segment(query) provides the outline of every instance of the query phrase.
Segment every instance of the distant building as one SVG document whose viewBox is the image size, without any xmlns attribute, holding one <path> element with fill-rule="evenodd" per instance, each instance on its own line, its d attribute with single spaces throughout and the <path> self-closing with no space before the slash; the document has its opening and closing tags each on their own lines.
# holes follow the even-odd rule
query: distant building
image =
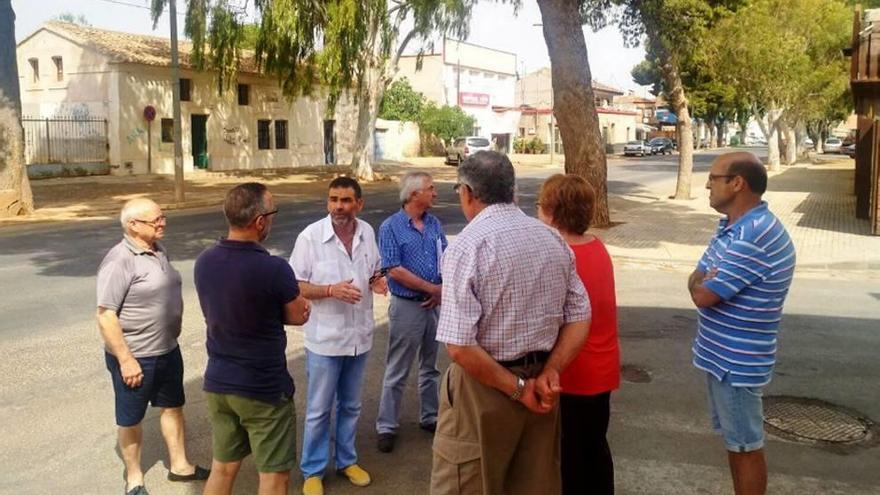
<svg viewBox="0 0 880 495">
<path fill-rule="evenodd" d="M 17 51 L 23 113 L 26 125 L 28 162 L 104 160 L 114 174 L 173 173 L 174 167 L 170 40 L 163 38 L 110 31 L 60 22 L 49 22 L 19 43 Z M 244 56 L 238 77 L 229 90 L 218 93 L 215 73 L 194 71 L 190 58 L 192 44 L 180 42 L 182 137 L 185 171 L 191 171 L 197 165 L 216 170 L 279 168 L 349 162 L 356 123 L 356 107 L 341 100 L 332 119 L 325 119 L 326 102 L 321 98 L 301 97 L 289 104 L 275 79 L 258 75 L 253 56 Z M 100 143 L 97 150 L 91 145 L 87 157 L 77 151 L 85 143 Z M 145 117 L 148 106 L 155 110 L 155 118 L 150 124 Z M 51 140 L 45 137 L 57 127 Z"/>
<path fill-rule="evenodd" d="M 516 84 L 517 104 L 523 113 L 519 123 L 518 136 L 527 140 L 537 137 L 546 145 L 552 145 L 555 153 L 563 153 L 563 148 L 556 119 L 551 119 L 554 105 L 551 70 L 546 67 L 525 75 Z M 621 151 L 623 146 L 627 141 L 644 138 L 646 126 L 641 123 L 640 114 L 636 109 L 625 108 L 618 105 L 616 99 L 624 95 L 622 90 L 594 81 L 592 83 L 599 124 L 606 150 L 610 152 Z"/>
<path fill-rule="evenodd" d="M 517 58 L 515 54 L 443 37 L 440 45 L 440 53 L 423 54 L 421 61 L 421 68 L 417 70 L 417 56 L 404 56 L 400 58 L 397 79 L 406 77 L 413 89 L 425 95 L 426 99 L 440 105 L 458 106 L 477 121 L 471 134 L 491 138 L 499 150 L 508 151 L 512 150 L 512 138 L 516 131 L 520 116 L 519 109 L 515 107 L 515 99 Z"/>
</svg>

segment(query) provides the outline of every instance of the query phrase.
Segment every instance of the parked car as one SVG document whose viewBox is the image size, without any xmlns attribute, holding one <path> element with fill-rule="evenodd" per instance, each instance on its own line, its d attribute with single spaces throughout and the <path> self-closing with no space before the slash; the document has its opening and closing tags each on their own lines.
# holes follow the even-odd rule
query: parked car
<svg viewBox="0 0 880 495">
<path fill-rule="evenodd" d="M 807 137 L 806 137 L 803 142 L 803 144 L 806 148 L 811 149 L 815 148 L 814 147 L 814 142 L 811 138 Z"/>
<path fill-rule="evenodd" d="M 656 137 L 652 139 L 648 143 L 651 148 L 653 154 L 670 154 L 674 151 L 674 146 L 673 142 L 670 138 L 662 137 Z"/>
<path fill-rule="evenodd" d="M 825 140 L 824 145 L 824 153 L 840 153 L 842 145 L 842 141 L 838 138 L 834 137 L 830 137 Z"/>
<path fill-rule="evenodd" d="M 856 154 L 856 147 L 855 143 L 848 143 L 850 144 L 843 145 L 840 149 L 840 153 L 845 154 L 851 158 L 855 158 Z"/>
<path fill-rule="evenodd" d="M 647 142 L 643 141 L 630 141 L 624 145 L 624 155 L 627 156 L 644 156 L 652 154 L 652 148 Z"/>
<path fill-rule="evenodd" d="M 473 136 L 455 138 L 451 146 L 446 149 L 446 163 L 458 165 L 470 155 L 479 151 L 489 151 L 493 148 L 490 140 L 484 137 Z"/>
</svg>

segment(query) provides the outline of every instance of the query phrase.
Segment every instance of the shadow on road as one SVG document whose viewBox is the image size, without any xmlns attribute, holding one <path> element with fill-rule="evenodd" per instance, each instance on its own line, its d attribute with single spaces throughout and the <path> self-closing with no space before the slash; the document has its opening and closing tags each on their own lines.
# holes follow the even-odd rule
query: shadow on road
<svg viewBox="0 0 880 495">
<path fill-rule="evenodd" d="M 671 465 L 696 465 L 727 469 L 722 447 L 711 431 L 704 401 L 704 375 L 692 367 L 690 346 L 695 330 L 695 312 L 689 308 L 619 307 L 622 364 L 647 369 L 653 378 L 650 383 L 625 383 L 613 396 L 610 442 L 617 461 L 624 465 L 649 461 Z M 817 398 L 859 411 L 876 420 L 880 412 L 872 398 L 880 395 L 880 387 L 870 343 L 876 339 L 875 320 L 794 314 L 784 316 L 776 377 L 765 393 Z M 377 328 L 364 382 L 363 406 L 357 438 L 359 461 L 373 476 L 373 484 L 366 489 L 354 487 L 334 474 L 331 462 L 324 481 L 329 494 L 427 493 L 431 462 L 431 437 L 418 428 L 415 372 L 411 372 L 401 415 L 402 426 L 396 447 L 392 454 L 379 454 L 375 447 L 375 425 L 387 344 L 387 324 Z M 880 458 L 857 446 L 841 449 L 787 442 L 771 437 L 768 441 L 770 472 L 845 483 L 866 483 L 880 468 Z M 186 411 L 190 456 L 200 461 L 210 456 L 210 429 L 199 378 L 186 383 L 188 402 Z M 153 410 L 145 424 L 144 467 L 160 467 L 166 457 L 158 425 L 158 414 Z M 287 362 L 296 382 L 297 442 L 301 448 L 306 386 L 304 356 L 298 355 Z M 251 460 L 246 460 L 238 479 L 236 493 L 253 493 L 258 482 Z M 296 467 L 292 477 L 291 493 L 298 493 L 302 480 Z M 198 494 L 202 487 L 194 485 L 181 492 L 179 488 L 172 493 Z M 291 330 L 289 347 L 302 340 L 297 330 Z M 443 372 L 450 362 L 442 350 L 439 367 Z M 622 493 L 634 493 L 618 481 Z M 859 462 L 841 463 L 844 455 Z M 671 486 L 655 493 L 673 493 Z M 822 358 L 817 358 L 815 350 L 822 348 Z M 681 448 L 670 449 L 672 440 Z M 700 486 L 699 479 L 687 484 Z M 189 351 L 203 353 L 203 347 Z"/>
</svg>

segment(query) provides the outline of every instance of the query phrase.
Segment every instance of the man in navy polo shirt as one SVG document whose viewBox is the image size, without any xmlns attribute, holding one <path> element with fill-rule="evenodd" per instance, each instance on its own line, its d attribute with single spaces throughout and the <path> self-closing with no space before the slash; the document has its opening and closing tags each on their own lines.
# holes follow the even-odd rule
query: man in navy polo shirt
<svg viewBox="0 0 880 495">
<path fill-rule="evenodd" d="M 727 216 L 721 219 L 716 233 L 689 279 L 688 286 L 692 299 L 698 310 L 698 330 L 693 347 L 693 365 L 706 372 L 708 396 L 714 429 L 723 437 L 728 452 L 735 493 L 739 495 L 765 494 L 767 471 L 763 450 L 764 437 L 763 424 L 762 390 L 771 380 L 777 347 L 777 336 L 783 305 L 792 280 L 796 259 L 794 247 L 786 230 L 761 198 L 767 187 L 766 169 L 754 154 L 745 152 L 722 154 L 712 165 L 707 182 L 711 207 Z"/>
<path fill-rule="evenodd" d="M 447 241 L 438 218 L 428 212 L 437 196 L 431 175 L 424 172 L 410 172 L 403 177 L 400 187 L 401 209 L 383 222 L 379 230 L 379 241 L 383 270 L 387 272 L 389 290 L 392 295 L 389 308 L 389 338 L 382 392 L 376 426 L 378 436 L 377 447 L 380 452 L 388 453 L 393 450 L 399 423 L 400 407 L 410 368 L 417 354 L 419 358 L 418 384 L 420 401 L 420 428 L 433 433 L 436 428 L 438 405 L 439 371 L 436 366 L 438 345 L 436 335 L 442 289 L 440 271 L 440 260 Z"/>
<path fill-rule="evenodd" d="M 294 382 L 287 369 L 285 324 L 302 325 L 309 319 L 310 302 L 302 297 L 293 271 L 284 259 L 270 255 L 261 244 L 268 236 L 277 210 L 266 186 L 258 183 L 245 183 L 232 188 L 225 197 L 224 211 L 229 227 L 228 236 L 201 254 L 195 262 L 195 283 L 207 327 L 208 362 L 204 382 L 212 428 L 214 458 L 212 471 L 205 488 L 205 494 L 230 494 L 242 460 L 252 452 L 258 472 L 261 494 L 287 494 L 290 472 L 295 464 L 295 437 Z"/>
</svg>

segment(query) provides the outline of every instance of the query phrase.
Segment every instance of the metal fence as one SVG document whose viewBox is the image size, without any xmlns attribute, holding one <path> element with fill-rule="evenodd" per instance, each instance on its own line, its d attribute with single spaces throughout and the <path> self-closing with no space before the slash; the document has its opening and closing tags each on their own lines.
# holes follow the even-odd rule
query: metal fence
<svg viewBox="0 0 880 495">
<path fill-rule="evenodd" d="M 109 149 L 107 120 L 103 118 L 62 117 L 46 118 L 36 118 L 25 116 L 22 120 L 25 136 L 25 155 L 27 164 L 50 163 L 84 163 L 107 162 Z"/>
</svg>

